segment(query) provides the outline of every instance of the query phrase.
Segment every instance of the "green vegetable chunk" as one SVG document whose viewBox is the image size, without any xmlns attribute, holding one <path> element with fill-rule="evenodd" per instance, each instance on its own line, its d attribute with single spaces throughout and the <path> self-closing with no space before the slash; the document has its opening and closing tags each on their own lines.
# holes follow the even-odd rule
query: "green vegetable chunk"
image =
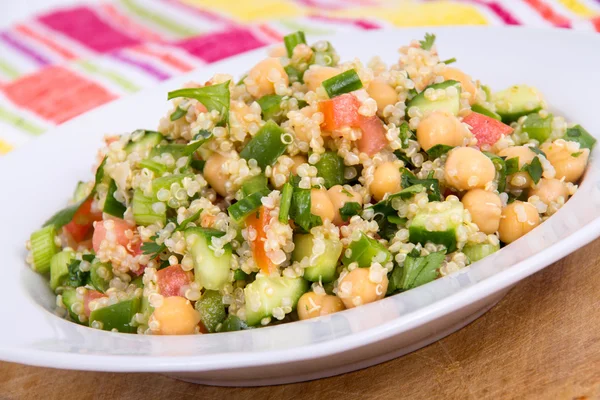
<svg viewBox="0 0 600 400">
<path fill-rule="evenodd" d="M 522 126 L 522 131 L 526 133 L 530 139 L 536 140 L 540 143 L 545 142 L 550 136 L 552 132 L 552 125 L 553 117 L 551 114 L 543 118 L 537 113 L 532 113 L 527 116 Z"/>
<path fill-rule="evenodd" d="M 155 210 L 152 206 L 156 201 L 151 197 L 144 196 L 142 189 L 135 189 L 132 201 L 132 207 L 134 219 L 137 225 L 147 226 L 157 222 L 164 224 L 166 223 L 166 206 L 164 210 Z"/>
<path fill-rule="evenodd" d="M 533 87 L 525 85 L 514 85 L 507 89 L 493 94 L 490 101 L 496 106 L 496 111 L 501 117 L 503 122 L 508 124 L 517 120 L 522 116 L 539 111 L 542 107 L 543 103 L 543 99 L 540 93 Z"/>
<path fill-rule="evenodd" d="M 283 97 L 275 94 L 266 95 L 258 99 L 257 102 L 261 107 L 263 120 L 267 121 L 272 120 L 279 123 L 284 115 L 282 115 L 281 104 Z"/>
<path fill-rule="evenodd" d="M 342 94 L 348 93 L 362 88 L 363 86 L 361 79 L 353 68 L 342 73 L 332 77 L 322 82 L 322 85 L 325 90 L 330 98 L 333 98 Z"/>
<path fill-rule="evenodd" d="M 298 234 L 294 236 L 294 250 L 292 254 L 292 260 L 299 262 L 307 258 L 309 265 L 304 271 L 304 279 L 314 282 L 328 283 L 335 279 L 337 265 L 342 252 L 343 246 L 339 240 L 331 238 L 321 238 L 317 240 L 323 240 L 323 253 L 313 258 L 314 241 L 316 237 L 310 234 Z"/>
<path fill-rule="evenodd" d="M 270 277 L 258 277 L 254 282 L 246 286 L 244 290 L 246 302 L 246 314 L 247 324 L 251 326 L 260 324 L 262 319 L 271 317 L 273 314 L 273 309 L 287 306 L 295 309 L 299 299 L 308 289 L 308 282 L 302 278 Z"/>
<path fill-rule="evenodd" d="M 63 285 L 64 279 L 68 276 L 69 272 L 68 267 L 71 263 L 74 258 L 74 251 L 61 251 L 53 256 L 51 260 L 50 267 L 50 287 L 54 290 Z"/>
<path fill-rule="evenodd" d="M 255 159 L 260 167 L 264 170 L 268 166 L 273 165 L 282 154 L 284 153 L 287 146 L 283 141 L 284 130 L 277 125 L 274 121 L 269 120 L 246 145 L 239 155 L 246 160 Z"/>
<path fill-rule="evenodd" d="M 33 232 L 30 237 L 31 251 L 33 261 L 32 266 L 37 273 L 45 273 L 49 272 L 52 258 L 59 250 L 55 243 L 56 231 L 54 225 L 50 225 Z"/>
<path fill-rule="evenodd" d="M 288 57 L 290 58 L 292 57 L 294 48 L 299 44 L 307 44 L 304 32 L 298 31 L 291 34 L 284 36 L 283 40 L 286 48 Z"/>
<path fill-rule="evenodd" d="M 241 187 L 243 198 L 257 192 L 268 191 L 268 185 L 266 176 L 263 173 L 258 175 L 250 178 L 243 182 Z"/>
<path fill-rule="evenodd" d="M 288 222 L 291 205 L 294 188 L 289 182 L 286 182 L 283 187 L 281 194 L 280 205 L 280 212 L 278 218 L 281 223 L 286 223 Z"/>
<path fill-rule="evenodd" d="M 251 329 L 246 322 L 242 320 L 238 317 L 234 315 L 229 315 L 218 328 L 218 332 L 230 332 L 244 330 Z"/>
<path fill-rule="evenodd" d="M 98 259 L 94 259 L 91 266 L 90 273 L 90 282 L 100 293 L 105 293 L 109 286 L 110 281 L 113 277 L 112 269 L 110 264 L 106 263 L 101 263 Z M 140 279 L 136 282 L 132 280 L 132 283 L 138 283 L 142 285 L 139 287 L 143 287 L 141 280 L 141 276 L 135 279 Z"/>
<path fill-rule="evenodd" d="M 488 243 L 484 244 L 466 244 L 462 251 L 469 259 L 471 263 L 478 261 L 499 250 L 500 248 L 499 243 L 498 245 L 494 245 Z"/>
<path fill-rule="evenodd" d="M 441 252 L 430 253 L 429 255 L 422 257 L 407 256 L 402 271 L 402 278 L 400 282 L 400 287 L 405 290 L 417 287 L 434 280 L 439 276 L 439 269 L 445 257 L 446 251 L 439 251 Z"/>
<path fill-rule="evenodd" d="M 211 249 L 213 237 L 220 237 L 224 235 L 224 232 L 206 228 L 194 227 L 185 229 L 185 236 L 194 265 L 194 271 L 195 281 L 203 287 L 209 290 L 221 290 L 229 281 L 229 277 L 232 258 L 232 246 L 228 243 L 224 246 L 222 254 L 218 254 Z"/>
<path fill-rule="evenodd" d="M 113 196 L 117 190 L 116 182 L 113 180 L 111 180 L 109 186 L 103 210 L 103 212 L 108 214 L 119 218 L 123 218 L 123 216 L 127 208 Z"/>
<path fill-rule="evenodd" d="M 479 104 L 473 104 L 470 109 L 474 112 L 490 117 L 499 121 L 501 121 L 501 116 L 495 112 Z"/>
<path fill-rule="evenodd" d="M 90 326 L 95 321 L 102 322 L 102 330 L 111 331 L 115 328 L 118 332 L 125 333 L 136 333 L 137 327 L 132 325 L 132 321 L 135 315 L 140 309 L 140 298 L 137 298 L 121 301 L 115 304 L 97 309 L 91 312 L 90 317 Z"/>
<path fill-rule="evenodd" d="M 324 178 L 324 186 L 328 189 L 336 185 L 342 185 L 345 183 L 344 174 L 344 164 L 343 159 L 334 152 L 326 152 L 320 156 L 319 161 L 314 165 L 317 169 L 317 176 Z"/>
<path fill-rule="evenodd" d="M 573 141 L 579 143 L 581 148 L 587 148 L 591 150 L 594 146 L 597 140 L 587 132 L 584 128 L 579 125 L 575 125 L 574 127 L 568 128 L 566 133 L 563 137 L 564 140 L 569 141 Z"/>
<path fill-rule="evenodd" d="M 456 250 L 457 238 L 457 228 L 463 223 L 463 204 L 457 201 L 453 203 L 445 202 L 430 202 L 423 208 L 419 210 L 411 222 L 409 228 L 409 241 L 416 244 L 419 243 L 424 245 L 428 242 L 444 245 L 449 253 Z"/>
<path fill-rule="evenodd" d="M 249 215 L 256 210 L 262 205 L 261 201 L 262 197 L 269 195 L 269 191 L 262 191 L 260 192 L 256 192 L 240 200 L 228 207 L 228 212 L 230 216 L 236 223 L 240 223 Z"/>
<path fill-rule="evenodd" d="M 179 97 L 195 99 L 201 103 L 210 111 L 216 110 L 221 114 L 223 121 L 228 122 L 229 111 L 230 107 L 230 92 L 229 87 L 230 81 L 228 81 L 223 83 L 214 85 L 206 86 L 199 88 L 186 88 L 168 92 L 168 100 Z"/>
<path fill-rule="evenodd" d="M 392 256 L 388 249 L 381 243 L 375 239 L 369 237 L 365 234 L 361 232 L 359 240 L 351 242 L 348 248 L 352 253 L 348 256 L 345 252 L 341 262 L 346 266 L 356 261 L 359 267 L 364 268 L 370 267 L 373 262 L 377 262 L 383 265 L 392 260 Z"/>
<path fill-rule="evenodd" d="M 412 107 L 416 107 L 423 113 L 437 111 L 445 111 L 457 116 L 460 109 L 460 102 L 461 86 L 459 82 L 452 80 L 448 80 L 443 82 L 430 85 L 421 92 L 412 98 L 407 104 L 407 110 Z M 446 90 L 451 87 L 456 88 L 455 93 L 450 95 L 448 94 L 444 97 L 439 99 L 433 100 L 426 98 L 425 94 L 429 88 L 435 90 L 444 89 Z"/>
<path fill-rule="evenodd" d="M 206 290 L 195 304 L 195 308 L 200 314 L 200 319 L 205 328 L 211 333 L 215 332 L 219 324 L 223 322 L 227 316 L 225 306 L 222 301 L 222 296 L 218 291 L 210 290 Z"/>
<path fill-rule="evenodd" d="M 82 323 L 79 319 L 79 315 L 72 311 L 72 306 L 77 302 L 81 302 L 77 299 L 76 288 L 66 288 L 61 292 L 62 302 L 67 310 L 70 318 L 73 322 L 83 325 L 88 325 L 87 321 Z"/>
</svg>

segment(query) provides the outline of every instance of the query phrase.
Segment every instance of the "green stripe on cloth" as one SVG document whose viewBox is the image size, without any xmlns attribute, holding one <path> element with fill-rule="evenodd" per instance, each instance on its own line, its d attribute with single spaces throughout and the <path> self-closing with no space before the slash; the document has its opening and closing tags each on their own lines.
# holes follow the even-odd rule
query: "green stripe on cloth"
<svg viewBox="0 0 600 400">
<path fill-rule="evenodd" d="M 302 31 L 307 34 L 316 35 L 322 35 L 333 34 L 336 30 L 330 29 L 313 27 L 303 24 L 291 19 L 282 19 L 276 22 L 280 23 L 279 24 L 291 31 Z"/>
<path fill-rule="evenodd" d="M 85 60 L 80 60 L 75 63 L 86 71 L 92 74 L 96 74 L 104 77 L 121 87 L 126 91 L 131 92 L 135 92 L 141 89 L 141 88 L 115 72 L 107 69 L 102 68 L 89 62 Z"/>
<path fill-rule="evenodd" d="M 16 78 L 21 75 L 20 72 L 9 64 L 4 61 L 4 60 L 0 59 L 0 72 L 8 77 L 12 79 Z"/>
<path fill-rule="evenodd" d="M 42 134 L 45 130 L 45 129 L 27 120 L 21 116 L 10 111 L 4 108 L 0 107 L 0 120 L 5 122 L 20 130 L 24 131 L 31 134 L 38 135 Z"/>
<path fill-rule="evenodd" d="M 132 0 L 121 0 L 121 3 L 132 13 L 143 19 L 147 20 L 179 36 L 184 37 L 194 36 L 203 32 L 196 30 L 184 26 L 155 12 L 154 12 L 143 7 Z"/>
</svg>

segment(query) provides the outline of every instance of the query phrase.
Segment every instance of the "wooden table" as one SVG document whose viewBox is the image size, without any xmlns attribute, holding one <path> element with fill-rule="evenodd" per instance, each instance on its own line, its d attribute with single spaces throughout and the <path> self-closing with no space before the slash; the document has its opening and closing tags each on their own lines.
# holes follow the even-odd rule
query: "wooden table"
<svg viewBox="0 0 600 400">
<path fill-rule="evenodd" d="M 399 398 L 422 399 L 502 399 L 507 398 L 530 399 L 600 399 L 600 265 L 600 239 L 519 284 L 493 309 L 470 325 L 434 344 L 398 359 L 360 371 L 317 381 L 272 387 L 250 388 L 220 388 L 195 385 L 152 374 L 124 374 L 77 372 L 32 367 L 0 362 L 0 399 L 130 399 L 179 399 L 193 396 L 197 399 L 320 399 L 395 399 Z"/>
</svg>

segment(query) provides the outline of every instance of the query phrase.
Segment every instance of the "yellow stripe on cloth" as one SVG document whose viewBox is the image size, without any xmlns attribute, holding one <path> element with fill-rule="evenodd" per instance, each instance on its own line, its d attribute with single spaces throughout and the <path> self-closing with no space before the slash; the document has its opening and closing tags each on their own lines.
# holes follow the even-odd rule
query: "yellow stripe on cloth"
<svg viewBox="0 0 600 400">
<path fill-rule="evenodd" d="M 571 11 L 576 14 L 583 17 L 592 17 L 600 14 L 593 10 L 583 3 L 577 0 L 559 0 L 559 2 Z"/>
<path fill-rule="evenodd" d="M 0 139 L 0 155 L 5 154 L 11 151 L 13 148 L 10 144 Z"/>
<path fill-rule="evenodd" d="M 259 20 L 272 20 L 280 18 L 295 17 L 299 17 L 305 14 L 303 7 L 287 0 L 263 0 L 259 1 L 231 0 L 223 0 L 219 1 L 209 0 L 182 0 L 193 6 L 197 6 L 215 11 L 223 12 L 225 14 L 240 21 L 247 22 Z"/>
<path fill-rule="evenodd" d="M 412 3 L 400 2 L 397 7 L 391 6 L 388 2 L 386 7 L 365 7 L 348 9 L 336 12 L 331 15 L 343 17 L 360 17 L 379 18 L 387 21 L 397 26 L 471 25 L 487 25 L 488 21 L 482 13 L 475 7 L 471 5 L 444 1 L 434 1 L 426 3 Z"/>
</svg>

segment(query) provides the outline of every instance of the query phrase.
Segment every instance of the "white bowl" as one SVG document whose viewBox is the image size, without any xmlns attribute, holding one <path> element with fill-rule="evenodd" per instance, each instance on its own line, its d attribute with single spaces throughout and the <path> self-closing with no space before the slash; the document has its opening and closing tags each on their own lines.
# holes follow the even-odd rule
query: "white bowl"
<svg viewBox="0 0 600 400">
<path fill-rule="evenodd" d="M 2 245 L 2 289 L 0 293 L 0 359 L 39 366 L 82 370 L 128 372 L 160 372 L 190 381 L 218 385 L 268 385 L 320 378 L 362 368 L 394 358 L 433 342 L 465 325 L 489 309 L 517 282 L 593 240 L 600 234 L 600 190 L 598 146 L 594 151 L 588 172 L 578 192 L 555 216 L 518 241 L 464 270 L 415 289 L 368 305 L 321 318 L 255 330 L 199 336 L 164 337 L 121 334 L 95 330 L 60 319 L 53 314 L 54 298 L 45 280 L 24 266 L 24 244 L 30 233 L 65 203 L 78 179 L 90 179 L 92 161 L 105 133 L 119 133 L 141 128 L 154 128 L 167 108 L 166 93 L 192 78 L 203 82 L 216 72 L 227 72 L 238 76 L 264 55 L 264 49 L 226 60 L 97 109 L 65 124 L 26 147 L 0 159 L 0 238 Z M 344 59 L 359 57 L 364 60 L 379 54 L 387 62 L 397 61 L 397 48 L 415 38 L 422 38 L 426 31 L 435 32 L 442 58 L 457 57 L 459 66 L 496 90 L 516 83 L 527 83 L 540 88 L 555 111 L 580 124 L 596 136 L 600 135 L 600 120 L 597 111 L 600 88 L 600 36 L 572 31 L 493 28 L 431 28 L 349 33 L 330 38 Z"/>
</svg>

